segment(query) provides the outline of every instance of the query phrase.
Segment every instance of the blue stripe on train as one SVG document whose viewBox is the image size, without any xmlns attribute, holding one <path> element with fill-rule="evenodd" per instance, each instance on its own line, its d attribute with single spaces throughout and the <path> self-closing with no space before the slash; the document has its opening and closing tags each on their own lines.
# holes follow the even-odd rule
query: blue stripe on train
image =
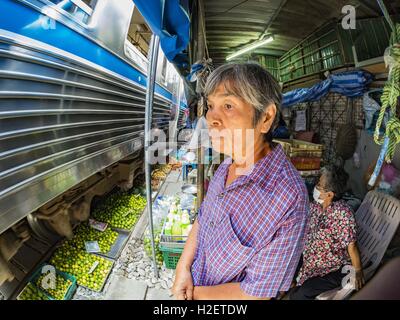
<svg viewBox="0 0 400 320">
<path fill-rule="evenodd" d="M 62 24 L 56 21 L 56 29 L 44 30 L 39 22 L 42 15 L 41 13 L 24 5 L 11 0 L 0 0 L 0 29 L 4 29 L 42 42 L 68 52 L 92 62 L 134 81 L 146 87 L 147 77 L 141 72 L 125 62 L 117 56 L 106 50 L 82 35 Z M 170 100 L 172 100 L 172 94 L 167 90 L 156 84 L 155 91 Z"/>
</svg>

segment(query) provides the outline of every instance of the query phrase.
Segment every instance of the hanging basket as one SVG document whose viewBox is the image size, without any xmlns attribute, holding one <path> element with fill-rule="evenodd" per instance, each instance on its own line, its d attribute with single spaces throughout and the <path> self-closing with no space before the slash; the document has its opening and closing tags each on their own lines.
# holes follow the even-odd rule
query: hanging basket
<svg viewBox="0 0 400 320">
<path fill-rule="evenodd" d="M 352 157 L 355 151 L 357 143 L 357 133 L 354 125 L 350 124 L 344 124 L 338 128 L 336 140 L 336 154 L 344 160 L 346 160 Z"/>
</svg>

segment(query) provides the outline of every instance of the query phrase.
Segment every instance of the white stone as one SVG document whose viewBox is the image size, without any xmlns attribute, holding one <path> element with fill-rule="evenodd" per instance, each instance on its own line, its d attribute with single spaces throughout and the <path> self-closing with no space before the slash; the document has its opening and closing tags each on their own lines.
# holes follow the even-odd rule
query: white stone
<svg viewBox="0 0 400 320">
<path fill-rule="evenodd" d="M 141 268 L 137 268 L 137 272 L 141 275 L 147 274 L 146 273 L 146 271 L 145 270 Z"/>
<path fill-rule="evenodd" d="M 166 282 L 171 279 L 168 274 L 165 274 L 163 277 Z"/>
</svg>

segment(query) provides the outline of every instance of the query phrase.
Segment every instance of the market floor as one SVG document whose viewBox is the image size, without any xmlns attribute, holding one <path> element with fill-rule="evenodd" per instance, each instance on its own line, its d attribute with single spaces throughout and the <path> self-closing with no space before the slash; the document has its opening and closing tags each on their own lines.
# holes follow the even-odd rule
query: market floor
<svg viewBox="0 0 400 320">
<path fill-rule="evenodd" d="M 170 290 L 162 288 L 150 287 L 147 285 L 145 281 L 140 281 L 133 279 L 128 279 L 119 276 L 113 281 L 111 283 L 106 296 L 109 300 L 118 299 L 127 299 L 150 300 L 171 300 Z M 181 191 L 181 187 L 183 184 L 181 170 L 174 170 L 168 175 L 163 185 L 159 191 L 158 195 L 164 195 L 171 196 Z M 143 238 L 144 231 L 148 223 L 148 217 L 146 210 L 142 216 L 142 217 L 132 235 L 135 238 Z M 163 269 L 160 273 L 160 278 L 163 278 Z"/>
<path fill-rule="evenodd" d="M 146 256 L 143 245 L 143 238 L 148 222 L 148 217 L 146 209 L 135 227 L 120 256 L 116 262 L 113 270 L 104 288 L 103 292 L 99 293 L 95 293 L 80 287 L 73 298 L 80 300 L 172 300 L 173 298 L 169 292 L 173 282 L 174 270 L 167 269 L 163 266 L 160 271 L 158 280 L 154 277 L 151 259 Z M 181 187 L 184 183 L 182 179 L 181 169 L 170 172 L 164 183 L 158 191 L 158 195 L 166 195 L 171 196 L 181 191 Z"/>
</svg>

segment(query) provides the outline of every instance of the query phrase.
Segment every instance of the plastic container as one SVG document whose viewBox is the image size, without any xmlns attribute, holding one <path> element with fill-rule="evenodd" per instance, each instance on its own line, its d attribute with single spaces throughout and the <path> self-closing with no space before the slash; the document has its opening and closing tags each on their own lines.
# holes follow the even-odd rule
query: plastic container
<svg viewBox="0 0 400 320">
<path fill-rule="evenodd" d="M 69 280 L 72 282 L 64 296 L 62 300 L 70 300 L 75 292 L 77 288 L 77 281 L 75 277 L 68 273 L 59 271 L 53 266 L 55 269 L 57 274 L 64 278 L 65 280 Z M 56 300 L 53 296 L 44 289 L 37 285 L 36 284 L 37 280 L 40 278 L 42 271 L 43 266 L 51 264 L 43 263 L 40 267 L 36 269 L 30 280 L 30 282 L 34 284 L 40 290 L 44 292 L 50 299 L 51 300 Z"/>
<path fill-rule="evenodd" d="M 172 227 L 173 223 L 171 222 L 166 222 L 165 229 L 164 228 L 165 235 L 170 236 L 172 235 Z"/>
<path fill-rule="evenodd" d="M 98 257 L 109 261 L 112 263 L 108 271 L 107 270 L 107 275 L 104 277 L 101 285 L 99 289 L 97 290 L 94 289 L 84 285 L 80 284 L 81 287 L 88 289 L 95 292 L 102 292 L 107 281 L 114 267 L 115 262 L 114 261 L 114 260 L 104 256 L 98 256 Z"/>
<path fill-rule="evenodd" d="M 16 298 L 16 300 L 21 300 L 26 301 L 31 299 L 22 299 L 22 296 L 25 290 L 28 290 L 28 287 L 31 287 L 31 290 L 35 290 L 39 292 L 43 299 L 35 299 L 38 300 L 46 301 L 51 300 L 55 300 L 47 294 L 42 290 L 37 287 L 37 286 L 30 282 L 28 282 L 25 286 L 23 290 L 20 292 Z"/>
<path fill-rule="evenodd" d="M 118 232 L 118 236 L 116 240 L 107 253 L 97 253 L 95 254 L 100 256 L 105 257 L 116 260 L 122 251 L 125 245 L 129 238 L 130 233 L 126 231 L 120 230 L 114 230 Z"/>
<path fill-rule="evenodd" d="M 188 237 L 183 235 L 167 235 L 165 231 L 167 221 L 166 221 L 163 226 L 160 236 L 160 247 L 162 246 L 168 248 L 176 248 L 183 249 L 184 246 Z"/>
<path fill-rule="evenodd" d="M 167 246 L 160 245 L 160 250 L 163 254 L 163 258 L 165 265 L 166 268 L 171 269 L 175 269 L 183 251 L 183 248 L 169 247 L 165 247 Z"/>
<path fill-rule="evenodd" d="M 56 269 L 56 273 L 62 277 L 66 280 L 70 280 L 72 282 L 68 289 L 63 298 L 63 300 L 71 300 L 75 292 L 77 287 L 77 283 L 76 278 L 72 275 L 66 272 L 63 272 L 58 270 L 54 267 Z M 40 277 L 43 266 L 47 265 L 47 263 L 44 263 L 36 270 L 32 277 L 32 278 L 31 282 L 36 283 L 36 282 L 39 278 Z M 43 291 L 54 300 L 56 299 L 49 293 L 44 289 L 37 286 L 41 290 Z"/>
<path fill-rule="evenodd" d="M 190 195 L 186 195 L 182 193 L 179 193 L 179 203 L 171 204 L 169 213 L 168 213 L 167 217 L 173 217 L 166 220 L 163 225 L 160 236 L 160 245 L 170 248 L 178 248 L 182 249 L 184 246 L 188 236 L 182 234 L 182 227 L 186 227 L 190 223 L 191 215 L 190 217 L 191 210 L 194 206 L 196 197 Z M 173 214 L 174 208 L 178 209 L 178 214 Z M 173 223 L 166 228 L 168 221 Z"/>
</svg>

